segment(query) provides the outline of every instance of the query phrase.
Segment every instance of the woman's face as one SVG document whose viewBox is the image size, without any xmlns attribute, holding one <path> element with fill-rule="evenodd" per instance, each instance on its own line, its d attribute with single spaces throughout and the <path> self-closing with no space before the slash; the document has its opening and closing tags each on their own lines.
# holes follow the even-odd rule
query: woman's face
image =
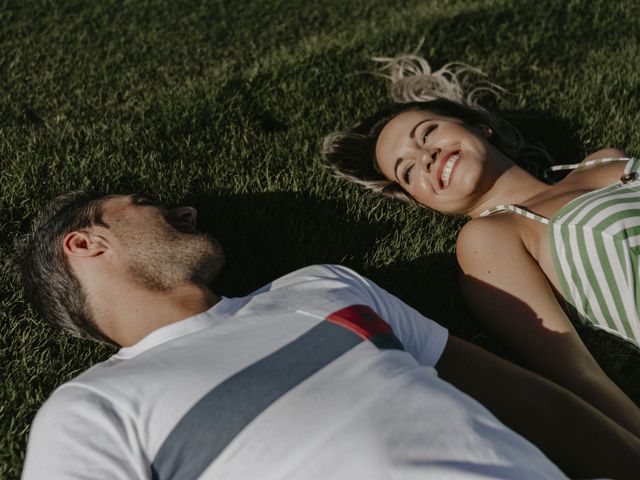
<svg viewBox="0 0 640 480">
<path fill-rule="evenodd" d="M 491 157 L 501 154 L 486 140 L 492 132 L 486 127 L 472 127 L 459 120 L 424 111 L 405 111 L 395 117 L 383 128 L 376 144 L 376 156 L 379 168 L 386 178 L 398 184 L 418 202 L 439 212 L 465 214 L 472 210 L 495 179 L 485 177 L 492 171 L 487 166 Z"/>
</svg>

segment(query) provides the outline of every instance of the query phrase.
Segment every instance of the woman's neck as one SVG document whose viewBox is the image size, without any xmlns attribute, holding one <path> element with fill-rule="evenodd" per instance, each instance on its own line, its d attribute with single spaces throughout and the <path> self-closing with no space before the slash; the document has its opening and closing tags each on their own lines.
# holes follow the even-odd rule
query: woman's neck
<svg viewBox="0 0 640 480">
<path fill-rule="evenodd" d="M 511 204 L 525 206 L 535 201 L 549 192 L 553 186 L 543 182 L 532 175 L 517 165 L 513 165 L 502 173 L 487 192 L 481 197 L 479 201 L 467 214 L 472 218 L 478 218 L 482 212 L 498 205 L 507 204 Z"/>
</svg>

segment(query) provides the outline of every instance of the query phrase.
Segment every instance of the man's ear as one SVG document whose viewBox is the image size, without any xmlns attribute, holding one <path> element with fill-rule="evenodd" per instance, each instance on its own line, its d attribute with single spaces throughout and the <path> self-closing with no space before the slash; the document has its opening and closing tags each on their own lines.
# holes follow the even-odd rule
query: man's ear
<svg viewBox="0 0 640 480">
<path fill-rule="evenodd" d="M 104 238 L 89 231 L 75 231 L 66 235 L 63 242 L 63 247 L 65 254 L 70 256 L 87 257 L 97 256 L 103 254 L 107 249 L 107 245 Z"/>
</svg>

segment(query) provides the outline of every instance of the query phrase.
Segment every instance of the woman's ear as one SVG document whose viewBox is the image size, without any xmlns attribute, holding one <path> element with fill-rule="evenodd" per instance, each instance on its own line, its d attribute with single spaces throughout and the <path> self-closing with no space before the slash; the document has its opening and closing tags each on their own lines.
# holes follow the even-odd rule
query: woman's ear
<svg viewBox="0 0 640 480">
<path fill-rule="evenodd" d="M 493 130 L 487 125 L 481 124 L 479 127 L 481 135 L 486 139 L 490 138 L 493 134 Z"/>
<path fill-rule="evenodd" d="M 100 255 L 106 251 L 107 246 L 103 238 L 89 231 L 75 231 L 66 235 L 63 242 L 63 249 L 66 254 L 71 256 L 88 257 Z"/>
</svg>

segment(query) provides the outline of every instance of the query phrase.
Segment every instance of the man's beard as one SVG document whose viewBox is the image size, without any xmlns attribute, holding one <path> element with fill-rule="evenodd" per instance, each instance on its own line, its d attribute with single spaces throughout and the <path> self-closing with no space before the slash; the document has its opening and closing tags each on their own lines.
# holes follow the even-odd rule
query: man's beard
<svg viewBox="0 0 640 480">
<path fill-rule="evenodd" d="M 224 254 L 218 242 L 207 234 L 199 232 L 182 232 L 167 224 L 167 228 L 158 229 L 154 237 L 150 238 L 142 232 L 128 232 L 123 242 L 126 246 L 128 270 L 135 280 L 150 290 L 155 291 L 168 291 L 185 284 L 192 283 L 209 286 L 217 276 L 224 263 Z"/>
</svg>

